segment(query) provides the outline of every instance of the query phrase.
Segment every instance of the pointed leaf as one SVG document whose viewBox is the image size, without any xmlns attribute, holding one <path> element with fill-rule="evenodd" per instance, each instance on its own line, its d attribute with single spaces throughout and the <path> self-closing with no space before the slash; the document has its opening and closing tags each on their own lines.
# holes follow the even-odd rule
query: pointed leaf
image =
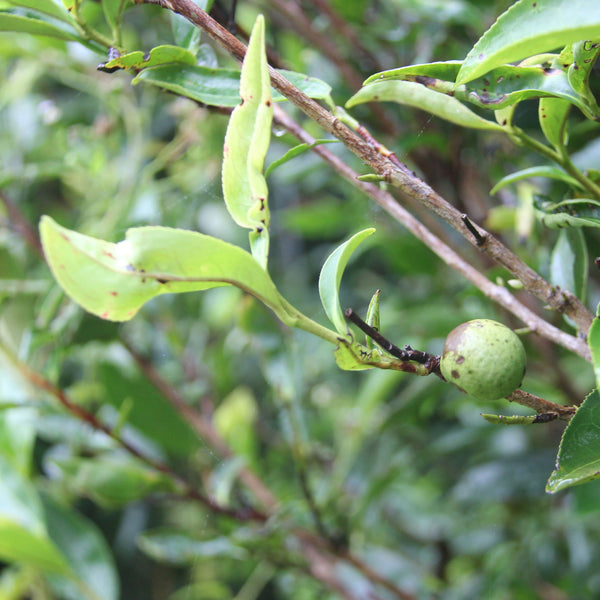
<svg viewBox="0 0 600 600">
<path fill-rule="evenodd" d="M 101 532 L 89 521 L 73 511 L 59 505 L 49 497 L 43 497 L 44 507 L 49 534 L 56 545 L 67 559 L 72 570 L 69 577 L 50 575 L 49 579 L 57 597 L 66 598 L 77 598 L 83 600 L 117 600 L 119 596 L 119 581 L 112 554 Z"/>
<path fill-rule="evenodd" d="M 24 16 L 7 12 L 0 12 L 0 31 L 26 33 L 32 35 L 38 35 L 56 38 L 69 41 L 73 41 L 86 42 L 76 32 L 73 28 L 60 21 L 51 19 L 45 20 L 40 13 L 40 18 L 35 18 L 31 16 Z"/>
<path fill-rule="evenodd" d="M 339 301 L 339 289 L 342 276 L 348 261 L 353 252 L 361 243 L 365 239 L 372 234 L 376 230 L 373 228 L 368 228 L 356 234 L 335 249 L 329 256 L 322 267 L 319 279 L 319 291 L 322 304 L 327 315 L 338 332 L 342 335 L 346 335 L 348 330 Z"/>
<path fill-rule="evenodd" d="M 268 205 L 268 189 L 263 173 L 265 156 L 270 142 L 271 128 L 273 113 L 270 85 L 270 77 L 266 60 L 264 22 L 263 16 L 259 16 L 256 20 L 242 68 L 240 83 L 241 104 L 235 108 L 230 118 L 225 138 L 222 177 L 224 198 L 229 212 L 238 225 L 251 229 L 250 238 L 252 254 L 263 268 L 266 268 L 269 245 L 269 227 L 270 217 Z"/>
<path fill-rule="evenodd" d="M 566 488 L 600 478 L 600 395 L 597 389 L 588 395 L 572 418 L 564 432 L 558 454 L 556 467 L 549 479 L 546 487 L 546 491 L 553 493 Z"/>
<path fill-rule="evenodd" d="M 72 22 L 71 16 L 62 3 L 58 0 L 8 0 L 9 3 L 13 5 L 32 9 L 68 23 Z"/>
<path fill-rule="evenodd" d="M 45 215 L 40 223 L 40 232 L 46 258 L 55 278 L 70 297 L 88 311 L 106 319 L 120 321 L 131 319 L 146 301 L 160 294 L 203 290 L 223 285 L 234 285 L 255 296 L 274 311 L 284 321 L 286 313 L 282 300 L 269 276 L 247 252 L 224 241 L 191 231 L 158 227 L 144 227 L 127 230 L 125 241 L 115 244 L 96 239 L 64 228 Z"/>
<path fill-rule="evenodd" d="M 600 3 L 588 0 L 519 0 L 500 16 L 478 41 L 468 54 L 464 61 L 456 80 L 456 84 L 464 84 L 488 72 L 502 64 L 514 62 L 533 55 L 559 48 L 571 43 L 587 39 L 597 39 L 600 35 Z"/>
<path fill-rule="evenodd" d="M 454 97 L 429 89 L 423 85 L 409 81 L 396 81 L 392 80 L 368 85 L 351 97 L 346 104 L 348 108 L 362 103 L 376 101 L 393 101 L 424 110 L 446 120 L 461 126 L 478 129 L 503 131 L 502 126 L 495 122 L 484 119 L 469 109 Z"/>
<path fill-rule="evenodd" d="M 105 71 L 111 72 L 118 69 L 131 69 L 138 70 L 170 63 L 182 63 L 190 65 L 196 65 L 196 60 L 193 54 L 187 50 L 178 46 L 162 45 L 154 48 L 147 54 L 140 51 L 135 51 L 121 55 L 99 65 L 98 69 Z"/>
<path fill-rule="evenodd" d="M 498 190 L 507 185 L 526 179 L 534 177 L 545 177 L 562 181 L 575 188 L 581 188 L 581 184 L 575 179 L 570 176 L 560 168 L 552 166 L 538 166 L 521 170 L 510 174 L 504 177 L 496 183 L 494 187 L 490 190 L 490 194 L 495 194 Z"/>
<path fill-rule="evenodd" d="M 557 241 L 553 249 L 551 257 L 551 271 L 550 282 L 564 289 L 568 289 L 584 302 L 586 294 L 588 269 L 588 251 L 583 234 L 580 228 L 575 229 L 571 228 L 561 230 Z"/>
</svg>

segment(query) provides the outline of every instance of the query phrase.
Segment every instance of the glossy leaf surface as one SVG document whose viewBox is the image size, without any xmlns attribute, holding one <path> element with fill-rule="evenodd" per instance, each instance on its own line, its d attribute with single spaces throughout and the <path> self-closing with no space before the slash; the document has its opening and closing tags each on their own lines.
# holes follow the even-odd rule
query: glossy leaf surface
<svg viewBox="0 0 600 600">
<path fill-rule="evenodd" d="M 600 3 L 588 0 L 519 0 L 497 19 L 495 23 L 487 30 L 470 51 L 464 61 L 456 80 L 456 84 L 463 84 L 483 75 L 502 64 L 514 62 L 530 56 L 565 46 L 567 44 L 587 39 L 597 39 L 600 35 Z"/>
<path fill-rule="evenodd" d="M 548 492 L 554 493 L 566 488 L 591 481 L 600 477 L 600 395 L 597 389 L 588 395 L 572 418 L 563 435 L 558 454 L 556 468 L 549 479 L 546 488 Z"/>
<path fill-rule="evenodd" d="M 490 194 L 494 194 L 499 190 L 507 185 L 530 178 L 537 177 L 544 177 L 557 180 L 562 181 L 574 187 L 579 188 L 580 186 L 579 182 L 570 176 L 564 171 L 557 167 L 544 165 L 544 166 L 530 167 L 507 175 L 498 181 L 490 191 Z"/>
<path fill-rule="evenodd" d="M 268 188 L 263 173 L 265 156 L 269 146 L 273 111 L 270 89 L 270 77 L 266 60 L 264 20 L 260 15 L 256 21 L 242 67 L 240 83 L 240 95 L 243 102 L 236 107 L 231 115 L 225 137 L 223 156 L 222 175 L 223 194 L 228 211 L 237 224 L 250 230 L 250 243 L 252 254 L 263 268 L 266 268 L 269 249 L 269 235 L 270 215 L 268 203 Z"/>
</svg>

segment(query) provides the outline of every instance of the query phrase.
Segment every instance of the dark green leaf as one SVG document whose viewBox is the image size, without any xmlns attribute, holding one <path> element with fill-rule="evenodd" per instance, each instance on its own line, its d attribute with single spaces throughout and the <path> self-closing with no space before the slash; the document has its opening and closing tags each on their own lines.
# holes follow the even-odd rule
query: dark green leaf
<svg viewBox="0 0 600 600">
<path fill-rule="evenodd" d="M 600 395 L 597 390 L 593 390 L 588 396 L 572 418 L 564 432 L 558 454 L 556 468 L 549 479 L 546 488 L 547 492 L 554 493 L 571 486 L 588 482 L 600 477 Z"/>
<path fill-rule="evenodd" d="M 268 275 L 249 254 L 240 248 L 215 238 L 190 231 L 158 227 L 145 227 L 127 230 L 125 241 L 115 244 L 89 237 L 61 227 L 48 217 L 42 217 L 40 230 L 46 258 L 55 277 L 69 296 L 89 312 L 106 319 L 118 321 L 131 319 L 146 301 L 160 294 L 203 290 L 224 285 L 235 285 L 254 295 L 278 314 L 284 321 L 287 309 Z"/>
</svg>

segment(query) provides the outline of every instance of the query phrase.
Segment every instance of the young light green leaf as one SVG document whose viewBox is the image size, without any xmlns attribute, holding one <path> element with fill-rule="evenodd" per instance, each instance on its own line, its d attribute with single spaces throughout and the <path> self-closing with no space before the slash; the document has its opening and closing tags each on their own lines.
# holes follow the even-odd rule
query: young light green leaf
<svg viewBox="0 0 600 600">
<path fill-rule="evenodd" d="M 600 3 L 588 0 L 519 0 L 503 13 L 475 44 L 465 59 L 456 79 L 456 85 L 467 83 L 503 64 L 517 61 L 527 57 L 558 48 L 577 41 L 600 38 Z"/>
<path fill-rule="evenodd" d="M 131 83 L 136 84 L 141 82 L 153 85 L 210 106 L 237 107 L 241 100 L 239 92 L 240 82 L 240 72 L 236 70 L 212 67 L 207 65 L 173 64 L 144 68 Z M 302 91 L 311 97 L 317 99 L 326 97 L 326 90 L 330 90 L 329 86 L 318 80 L 299 73 L 280 71 Z M 272 99 L 277 102 L 287 100 L 284 96 L 272 89 Z M 119 59 L 115 59 L 114 64 L 118 66 L 123 58 L 129 55 L 125 55 Z M 111 66 L 107 62 L 104 67 Z"/>
<path fill-rule="evenodd" d="M 265 29 L 263 16 L 259 16 L 254 26 L 242 68 L 240 82 L 240 94 L 243 102 L 234 109 L 230 118 L 225 137 L 222 173 L 222 183 L 225 202 L 229 212 L 238 225 L 250 229 L 250 243 L 252 254 L 262 267 L 266 269 L 269 247 L 269 232 L 270 216 L 268 204 L 268 188 L 263 174 L 264 162 L 270 140 L 273 112 L 269 74 L 265 49 Z"/>
<path fill-rule="evenodd" d="M 203 290 L 224 285 L 234 285 L 255 296 L 275 312 L 285 322 L 287 309 L 269 276 L 248 253 L 238 247 L 212 237 L 190 231 L 160 227 L 142 227 L 128 230 L 124 241 L 116 244 L 96 239 L 64 228 L 45 215 L 40 224 L 41 238 L 46 258 L 55 278 L 69 296 L 89 312 L 108 320 L 122 321 L 131 319 L 146 301 L 160 294 Z"/>
<path fill-rule="evenodd" d="M 558 239 L 553 249 L 551 257 L 551 283 L 571 291 L 585 303 L 588 269 L 588 251 L 583 234 L 580 228 L 569 228 L 560 230 Z"/>
<path fill-rule="evenodd" d="M 503 131 L 502 126 L 495 122 L 484 119 L 469 109 L 454 97 L 434 91 L 418 83 L 407 81 L 396 81 L 392 80 L 371 84 L 363 88 L 350 98 L 345 106 L 349 108 L 362 103 L 376 101 L 392 101 L 424 110 L 453 123 L 465 127 L 487 130 Z"/>
<path fill-rule="evenodd" d="M 546 492 L 554 493 L 566 488 L 591 481 L 600 477 L 600 395 L 597 390 L 593 390 L 587 397 L 570 421 L 563 434 L 557 458 L 556 467 L 547 483 Z"/>
<path fill-rule="evenodd" d="M 319 279 L 319 290 L 321 301 L 325 311 L 331 322 L 335 327 L 338 333 L 342 335 L 346 335 L 348 330 L 339 301 L 339 289 L 342 276 L 348 261 L 353 252 L 361 243 L 365 239 L 372 234 L 376 230 L 373 228 L 369 228 L 357 233 L 348 240 L 336 248 L 329 256 L 322 267 Z"/>
<path fill-rule="evenodd" d="M 543 224 L 551 228 L 576 227 L 600 227 L 600 202 L 590 199 L 569 199 L 556 203 L 550 203 L 536 195 L 534 204 L 536 209 L 536 215 Z"/>
<path fill-rule="evenodd" d="M 63 472 L 67 483 L 77 495 L 86 496 L 105 508 L 117 508 L 157 491 L 174 492 L 174 484 L 172 480 L 160 472 L 150 469 L 132 458 L 120 458 L 107 456 L 92 459 L 76 457 L 53 461 L 55 465 Z"/>
<path fill-rule="evenodd" d="M 310 144 L 306 143 L 300 144 L 292 148 L 282 156 L 271 163 L 265 171 L 265 178 L 275 169 L 316 146 L 323 144 L 334 143 L 339 143 L 339 140 L 335 139 L 319 139 Z"/>
<path fill-rule="evenodd" d="M 185 49 L 177 46 L 165 45 L 154 47 L 147 55 L 140 51 L 135 51 L 121 55 L 97 66 L 97 69 L 105 71 L 112 72 L 118 69 L 131 69 L 138 70 L 171 63 L 175 63 L 191 65 L 195 65 L 196 61 L 195 57 L 192 53 Z"/>
<path fill-rule="evenodd" d="M 515 172 L 508 175 L 499 180 L 490 191 L 492 195 L 505 186 L 522 180 L 534 177 L 544 177 L 562 181 L 575 188 L 581 188 L 581 184 L 577 180 L 570 176 L 560 168 L 552 166 L 545 165 L 543 166 L 532 167 Z"/>
<path fill-rule="evenodd" d="M 539 100 L 538 114 L 540 126 L 547 140 L 557 149 L 563 148 L 567 142 L 566 127 L 568 116 L 572 105 L 570 101 L 564 98 L 550 97 L 544 97 Z"/>
</svg>

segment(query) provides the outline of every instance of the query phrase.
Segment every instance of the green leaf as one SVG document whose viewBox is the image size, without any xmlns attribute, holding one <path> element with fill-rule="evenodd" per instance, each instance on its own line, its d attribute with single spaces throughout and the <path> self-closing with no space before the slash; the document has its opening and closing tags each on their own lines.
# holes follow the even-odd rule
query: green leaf
<svg viewBox="0 0 600 600">
<path fill-rule="evenodd" d="M 43 509 L 37 492 L 30 482 L 0 455 L 0 559 L 6 562 L 23 563 L 47 572 L 70 574 L 69 565 L 48 536 L 44 519 Z"/>
<path fill-rule="evenodd" d="M 61 21 L 42 20 L 42 15 L 38 18 L 13 14 L 9 12 L 0 12 L 0 31 L 15 32 L 51 37 L 69 41 L 76 41 L 86 43 L 76 32 L 76 31 Z"/>
<path fill-rule="evenodd" d="M 384 71 L 370 76 L 364 83 L 365 86 L 377 82 L 391 80 L 400 80 L 411 81 L 423 84 L 429 79 L 433 79 L 442 80 L 446 82 L 454 82 L 462 65 L 462 61 L 453 60 L 449 61 L 428 63 L 407 66 Z"/>
<path fill-rule="evenodd" d="M 117 508 L 157 491 L 173 491 L 174 485 L 171 479 L 159 472 L 146 467 L 140 462 L 131 458 L 103 456 L 94 459 L 72 458 L 53 461 L 60 469 L 64 473 L 66 485 L 79 495 L 88 497 L 105 508 Z"/>
<path fill-rule="evenodd" d="M 242 548 L 232 543 L 228 538 L 220 537 L 207 540 L 200 540 L 191 536 L 188 532 L 165 529 L 161 529 L 142 533 L 138 539 L 138 545 L 143 552 L 157 561 L 181 565 L 196 564 L 200 558 L 207 557 L 224 556 L 237 559 L 243 559 L 247 557 L 247 552 Z"/>
<path fill-rule="evenodd" d="M 32 9 L 68 23 L 73 23 L 70 14 L 59 0 L 6 0 L 13 5 Z"/>
<path fill-rule="evenodd" d="M 369 228 L 355 234 L 348 240 L 336 248 L 329 256 L 325 262 L 321 270 L 319 280 L 319 291 L 322 304 L 325 311 L 331 322 L 335 327 L 338 333 L 342 335 L 346 335 L 348 330 L 340 304 L 339 299 L 339 289 L 342 276 L 348 261 L 353 252 L 361 243 L 365 239 L 375 232 L 375 228 Z"/>
<path fill-rule="evenodd" d="M 548 202 L 539 196 L 535 196 L 534 204 L 536 211 L 536 215 L 545 226 L 552 228 L 575 227 L 600 227 L 600 202 L 590 199 L 569 199 L 556 203 Z"/>
<path fill-rule="evenodd" d="M 193 54 L 187 50 L 178 46 L 164 45 L 153 48 L 147 55 L 140 51 L 136 51 L 124 54 L 98 65 L 98 69 L 105 71 L 111 72 L 118 69 L 129 69 L 138 70 L 170 63 L 182 63 L 191 65 L 195 65 L 196 60 Z"/>
<path fill-rule="evenodd" d="M 534 177 L 544 177 L 562 181 L 575 188 L 581 188 L 581 184 L 577 180 L 570 176 L 564 171 L 558 167 L 550 166 L 539 166 L 532 167 L 515 172 L 508 175 L 499 180 L 490 191 L 490 194 L 495 194 L 498 190 L 507 185 L 526 179 Z"/>
<path fill-rule="evenodd" d="M 304 143 L 300 144 L 292 148 L 277 160 L 273 161 L 265 171 L 265 178 L 275 169 L 307 151 L 318 145 L 330 143 L 339 143 L 339 140 L 335 139 L 321 139 L 319 140 L 315 140 L 312 144 Z"/>
<path fill-rule="evenodd" d="M 203 66 L 179 65 L 158 66 L 144 69 L 136 76 L 132 83 L 136 84 L 141 82 L 153 85 L 210 106 L 234 107 L 240 104 L 239 88 L 240 72 L 228 69 L 217 69 Z"/>
<path fill-rule="evenodd" d="M 542 131 L 547 139 L 555 148 L 559 149 L 564 147 L 567 141 L 566 126 L 569 113 L 572 105 L 570 101 L 562 98 L 552 97 L 546 97 L 540 99 L 538 110 L 539 123 Z"/>
<path fill-rule="evenodd" d="M 495 122 L 482 118 L 465 106 L 458 100 L 451 96 L 431 90 L 421 84 L 409 81 L 396 81 L 392 80 L 371 84 L 363 88 L 348 100 L 345 106 L 349 108 L 358 104 L 375 101 L 392 101 L 424 110 L 444 119 L 463 127 L 488 130 L 503 131 L 502 126 Z"/>
<path fill-rule="evenodd" d="M 527 57 L 558 48 L 577 41 L 600 38 L 600 3 L 588 0 L 519 0 L 500 16 L 478 41 L 465 58 L 456 80 L 457 85 L 469 82 L 503 64 L 517 61 Z"/>
<path fill-rule="evenodd" d="M 119 596 L 119 579 L 112 554 L 102 534 L 91 522 L 77 514 L 74 510 L 62 507 L 46 495 L 42 499 L 50 537 L 66 558 L 71 568 L 70 577 L 65 577 L 53 574 L 48 577 L 57 598 L 75 598 L 83 600 L 117 600 Z"/>
<path fill-rule="evenodd" d="M 586 398 L 569 423 L 563 434 L 557 458 L 556 468 L 547 482 L 546 491 L 554 493 L 566 488 L 591 481 L 600 477 L 600 395 L 597 390 L 593 390 Z"/>
<path fill-rule="evenodd" d="M 240 104 L 241 98 L 239 93 L 240 79 L 240 72 L 236 70 L 197 65 L 179 64 L 170 64 L 143 69 L 133 80 L 133 84 L 142 82 L 162 88 L 204 104 L 211 106 L 235 107 Z M 310 97 L 317 99 L 329 96 L 330 87 L 319 80 L 299 73 L 280 70 L 293 84 Z M 288 100 L 275 90 L 271 89 L 273 101 L 283 101 Z"/>
<path fill-rule="evenodd" d="M 203 290 L 224 285 L 234 285 L 255 296 L 275 312 L 285 323 L 287 312 L 282 299 L 268 275 L 248 253 L 238 247 L 212 237 L 190 231 L 158 227 L 142 227 L 128 230 L 124 241 L 116 244 L 103 241 L 63 228 L 45 215 L 40 222 L 40 232 L 46 258 L 55 278 L 69 296 L 89 312 L 106 319 L 120 321 L 131 319 L 146 301 L 160 294 Z"/>
<path fill-rule="evenodd" d="M 124 5 L 130 0 L 102 0 L 102 6 L 105 18 L 110 27 L 113 28 L 117 27 L 122 19 L 122 13 L 124 12 L 125 6 Z"/>
<path fill-rule="evenodd" d="M 367 315 L 365 320 L 367 324 L 377 331 L 380 331 L 380 290 L 377 290 L 373 295 L 370 301 L 367 311 Z M 365 341 L 366 345 L 369 349 L 373 349 L 375 346 L 374 340 L 365 334 Z"/>
<path fill-rule="evenodd" d="M 463 86 L 458 87 L 453 91 L 457 98 L 464 99 L 480 107 L 495 110 L 529 99 L 549 96 L 567 100 L 579 108 L 588 118 L 595 119 L 599 117 L 598 108 L 595 103 L 591 104 L 573 89 L 565 71 L 557 68 L 549 69 L 539 66 L 518 66 L 506 65 L 495 69 L 484 76 L 471 80 Z"/>
<path fill-rule="evenodd" d="M 551 257 L 551 274 L 550 279 L 552 283 L 572 292 L 585 303 L 588 269 L 588 252 L 584 237 L 580 228 L 574 229 L 562 229 L 553 250 Z"/>
<path fill-rule="evenodd" d="M 573 57 L 573 61 L 568 70 L 568 78 L 571 85 L 575 91 L 587 101 L 590 106 L 595 108 L 596 115 L 600 111 L 595 97 L 589 86 L 589 77 L 600 53 L 600 43 L 597 36 L 595 41 L 581 41 L 574 43 L 572 47 Z"/>
<path fill-rule="evenodd" d="M 240 94 L 243 102 L 232 111 L 225 137 L 222 173 L 222 180 L 224 199 L 229 212 L 238 225 L 251 229 L 250 242 L 252 254 L 262 267 L 266 269 L 269 247 L 269 232 L 270 216 L 268 204 L 268 189 L 263 173 L 265 156 L 269 146 L 273 113 L 269 72 L 266 58 L 264 17 L 260 16 L 256 20 L 241 71 Z"/>
<path fill-rule="evenodd" d="M 593 321 L 588 334 L 588 345 L 591 352 L 597 386 L 600 386 L 600 318 L 597 313 L 600 313 L 600 306 L 599 304 L 596 317 Z"/>
</svg>

